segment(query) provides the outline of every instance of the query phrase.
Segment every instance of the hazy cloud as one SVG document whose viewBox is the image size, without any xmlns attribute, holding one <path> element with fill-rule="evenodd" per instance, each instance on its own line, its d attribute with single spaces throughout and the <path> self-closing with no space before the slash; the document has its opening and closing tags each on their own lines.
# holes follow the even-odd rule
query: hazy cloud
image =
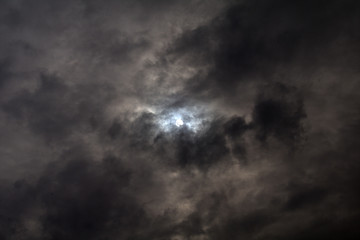
<svg viewBox="0 0 360 240">
<path fill-rule="evenodd" d="M 0 136 L 0 239 L 169 239 L 173 240 L 280 239 L 359 239 L 360 193 L 357 186 L 359 181 L 359 89 L 359 3 L 354 0 L 335 1 L 311 0 L 200 1 L 196 0 L 176 1 L 112 1 L 46 1 L 0 0 Z"/>
</svg>

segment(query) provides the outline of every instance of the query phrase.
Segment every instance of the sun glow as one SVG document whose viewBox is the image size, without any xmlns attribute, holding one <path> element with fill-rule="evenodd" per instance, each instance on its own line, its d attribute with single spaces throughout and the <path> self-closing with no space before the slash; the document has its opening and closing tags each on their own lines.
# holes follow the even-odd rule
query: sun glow
<svg viewBox="0 0 360 240">
<path fill-rule="evenodd" d="M 200 131 L 204 126 L 206 120 L 201 114 L 202 112 L 196 109 L 186 108 L 180 108 L 182 109 L 177 109 L 165 111 L 158 114 L 156 122 L 157 122 L 159 127 L 161 131 L 167 132 L 176 131 L 176 129 L 186 129 L 194 133 Z"/>
<path fill-rule="evenodd" d="M 175 125 L 178 127 L 182 126 L 184 124 L 182 119 L 181 118 L 177 118 L 179 119 L 176 119 Z"/>
</svg>

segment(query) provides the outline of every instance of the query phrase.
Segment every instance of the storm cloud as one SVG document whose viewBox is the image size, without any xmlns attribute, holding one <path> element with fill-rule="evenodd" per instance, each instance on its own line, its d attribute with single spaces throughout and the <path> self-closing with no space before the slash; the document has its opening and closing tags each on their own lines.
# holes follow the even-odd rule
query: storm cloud
<svg viewBox="0 0 360 240">
<path fill-rule="evenodd" d="M 88 1 L 0 0 L 0 239 L 8 240 L 23 239 L 134 239 L 206 240 L 249 239 L 360 239 L 360 192 L 357 185 L 360 180 L 359 144 L 360 124 L 359 70 L 360 54 L 360 4 L 354 0 L 290 0 L 200 1 L 196 0 L 118 1 Z"/>
</svg>

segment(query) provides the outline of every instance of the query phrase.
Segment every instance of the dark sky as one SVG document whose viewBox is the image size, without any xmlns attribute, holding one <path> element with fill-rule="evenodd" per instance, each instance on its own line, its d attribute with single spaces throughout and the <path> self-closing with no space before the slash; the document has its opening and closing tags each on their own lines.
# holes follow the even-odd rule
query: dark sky
<svg viewBox="0 0 360 240">
<path fill-rule="evenodd" d="M 358 0 L 207 0 L 61 0 L 0 0 L 0 240 L 303 240 L 360 239 L 360 128 L 360 4 Z"/>
</svg>

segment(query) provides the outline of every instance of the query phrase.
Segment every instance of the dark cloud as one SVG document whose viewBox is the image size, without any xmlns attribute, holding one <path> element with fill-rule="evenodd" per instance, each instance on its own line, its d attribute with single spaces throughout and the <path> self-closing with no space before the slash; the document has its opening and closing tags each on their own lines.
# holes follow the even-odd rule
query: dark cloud
<svg viewBox="0 0 360 240">
<path fill-rule="evenodd" d="M 245 81 L 249 81 L 261 78 L 261 81 L 271 81 L 274 77 L 274 70 L 279 64 L 286 65 L 293 62 L 302 54 L 306 54 L 306 61 L 311 61 L 311 55 L 321 54 L 322 49 L 330 46 L 333 41 L 340 37 L 346 36 L 358 40 L 357 30 L 358 24 L 353 15 L 358 7 L 354 1 L 345 1 L 341 3 L 337 1 L 279 1 L 247 1 L 233 5 L 227 10 L 208 24 L 184 33 L 169 49 L 170 56 L 174 55 L 184 59 L 185 64 L 192 66 L 197 65 L 208 68 L 205 77 L 193 79 L 190 83 L 191 88 L 195 88 L 193 81 L 197 81 L 195 89 L 196 93 L 209 90 L 209 84 L 214 84 L 212 91 L 223 89 L 230 91 L 235 89 Z"/>
<path fill-rule="evenodd" d="M 236 238 L 240 236 L 245 237 L 251 237 L 255 232 L 260 230 L 267 225 L 270 224 L 273 219 L 269 213 L 255 212 L 241 218 L 228 219 L 219 227 L 215 227 L 211 231 L 212 239 L 232 239 Z"/>
<path fill-rule="evenodd" d="M 149 219 L 142 206 L 130 195 L 126 189 L 130 184 L 131 179 L 133 178 L 131 170 L 127 169 L 122 165 L 121 160 L 113 156 L 109 156 L 98 162 L 93 162 L 81 148 L 75 148 L 67 152 L 57 161 L 49 165 L 47 169 L 33 186 L 24 180 L 19 180 L 10 188 L 2 190 L 1 217 L 2 235 L 7 236 L 17 236 L 22 238 L 33 239 L 39 238 L 46 239 L 105 239 L 114 237 L 144 239 L 147 234 L 154 234 L 158 231 L 165 231 L 166 223 L 162 223 L 168 216 L 161 216 L 157 219 Z M 158 222 L 164 225 L 157 226 Z"/>
<path fill-rule="evenodd" d="M 121 132 L 121 130 L 122 128 L 120 123 L 116 121 L 114 121 L 110 128 L 108 130 L 108 135 L 109 135 L 111 139 L 116 139 L 118 137 Z"/>
<path fill-rule="evenodd" d="M 139 227 L 146 221 L 142 209 L 128 196 L 121 193 L 121 189 L 128 185 L 130 174 L 118 166 L 117 159 L 109 158 L 103 161 L 102 165 L 98 166 L 81 159 L 77 160 L 73 160 L 66 165 L 62 171 L 53 175 L 43 177 L 40 181 L 41 200 L 44 202 L 46 213 L 43 218 L 45 232 L 49 232 L 51 238 L 87 239 L 101 236 L 105 233 L 104 237 L 112 235 L 114 231 L 121 231 L 124 236 L 129 235 L 124 231 Z"/>
<path fill-rule="evenodd" d="M 207 131 L 198 137 L 192 137 L 186 130 L 180 132 L 178 137 L 176 141 L 176 146 L 178 153 L 178 161 L 181 166 L 185 166 L 195 164 L 205 168 L 209 165 L 215 162 L 220 161 L 227 155 L 229 151 L 226 145 L 225 135 L 220 131 L 222 130 L 218 123 L 214 122 Z"/>
<path fill-rule="evenodd" d="M 295 195 L 291 196 L 288 201 L 285 207 L 289 210 L 296 210 L 296 209 L 304 207 L 309 204 L 315 204 L 323 200 L 323 199 L 326 195 L 326 191 L 322 190 L 324 189 L 319 189 L 316 188 L 307 190 L 301 192 L 300 191 L 295 193 Z"/>
<path fill-rule="evenodd" d="M 102 94 L 98 90 L 105 86 L 83 86 L 69 87 L 57 77 L 43 74 L 40 77 L 39 87 L 32 93 L 28 91 L 24 91 L 3 105 L 3 109 L 10 115 L 17 119 L 27 122 L 33 131 L 42 135 L 49 141 L 61 139 L 70 135 L 73 129 L 82 130 L 87 130 L 96 127 L 96 122 L 101 119 L 102 111 L 101 106 L 102 102 L 98 102 L 102 96 L 97 94 Z M 104 96 L 104 101 L 109 97 Z M 93 99 L 97 95 L 99 99 Z M 111 94 L 110 91 L 106 94 Z M 97 89 L 94 93 L 95 87 Z"/>
<path fill-rule="evenodd" d="M 358 189 L 359 175 L 359 75 L 359 2 L 354 0 L 330 1 L 320 0 L 190 1 L 113 1 L 14 1 L 0 0 L 0 92 L 0 239 L 136 239 L 205 240 L 248 239 L 359 239 L 360 193 Z"/>
<path fill-rule="evenodd" d="M 255 104 L 253 114 L 253 122 L 257 130 L 257 136 L 260 141 L 266 141 L 267 138 L 272 135 L 289 144 L 299 140 L 303 132 L 302 121 L 306 116 L 303 106 L 302 100 L 296 92 L 296 90 L 276 83 L 275 87 L 268 86 L 265 95 L 271 95 L 269 96 L 264 96 L 264 94 L 260 94 Z"/>
<path fill-rule="evenodd" d="M 9 70 L 10 62 L 9 60 L 4 60 L 0 62 L 0 89 L 3 88 L 3 87 L 9 79 L 11 74 Z"/>
<path fill-rule="evenodd" d="M 253 126 L 246 123 L 244 119 L 241 117 L 236 116 L 228 120 L 224 125 L 224 129 L 226 136 L 229 136 L 232 146 L 232 151 L 235 156 L 240 160 L 245 163 L 246 157 L 246 148 L 245 143 L 242 137 L 246 131 L 247 131 L 253 128 Z"/>
</svg>

